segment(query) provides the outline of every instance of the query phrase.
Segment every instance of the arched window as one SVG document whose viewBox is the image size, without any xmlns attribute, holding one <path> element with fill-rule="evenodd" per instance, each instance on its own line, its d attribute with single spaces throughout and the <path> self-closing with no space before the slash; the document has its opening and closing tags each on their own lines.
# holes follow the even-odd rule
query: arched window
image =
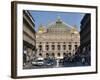
<svg viewBox="0 0 100 80">
<path fill-rule="evenodd" d="M 69 53 L 69 56 L 71 56 L 71 53 Z"/>
<path fill-rule="evenodd" d="M 39 56 L 42 56 L 42 53 L 39 53 Z"/>
<path fill-rule="evenodd" d="M 76 44 L 75 46 L 75 50 L 76 50 L 78 46 Z"/>
<path fill-rule="evenodd" d="M 48 52 L 47 54 L 46 52 L 46 56 L 49 56 Z"/>
<path fill-rule="evenodd" d="M 59 45 L 57 45 L 58 50 L 60 50 L 61 46 Z"/>
<path fill-rule="evenodd" d="M 70 51 L 72 48 L 72 46 L 70 45 L 68 45 Z"/>
<path fill-rule="evenodd" d="M 66 53 L 63 53 L 63 56 L 66 56 Z"/>
<path fill-rule="evenodd" d="M 66 50 L 66 45 L 63 45 L 63 50 Z"/>
<path fill-rule="evenodd" d="M 40 45 L 38 46 L 40 51 L 42 50 L 42 45 Z"/>
<path fill-rule="evenodd" d="M 55 50 L 55 45 L 52 45 L 52 50 Z"/>
<path fill-rule="evenodd" d="M 60 53 L 58 53 L 59 58 L 60 57 Z"/>
<path fill-rule="evenodd" d="M 53 58 L 55 55 L 53 52 L 52 54 Z"/>
<path fill-rule="evenodd" d="M 45 45 L 46 50 L 49 50 L 49 45 Z"/>
</svg>

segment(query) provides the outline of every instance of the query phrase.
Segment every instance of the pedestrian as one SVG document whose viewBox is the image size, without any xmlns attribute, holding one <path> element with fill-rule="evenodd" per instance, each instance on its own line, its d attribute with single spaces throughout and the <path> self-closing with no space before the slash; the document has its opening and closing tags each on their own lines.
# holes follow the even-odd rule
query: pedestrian
<svg viewBox="0 0 100 80">
<path fill-rule="evenodd" d="M 82 60 L 82 64 L 85 64 L 85 58 L 83 56 Z"/>
</svg>

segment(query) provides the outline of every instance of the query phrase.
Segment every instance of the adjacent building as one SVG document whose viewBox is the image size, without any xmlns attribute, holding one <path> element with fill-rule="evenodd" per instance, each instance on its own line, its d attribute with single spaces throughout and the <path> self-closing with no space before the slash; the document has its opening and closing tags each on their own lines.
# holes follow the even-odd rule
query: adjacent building
<svg viewBox="0 0 100 80">
<path fill-rule="evenodd" d="M 66 23 L 59 18 L 57 18 L 56 21 L 50 23 L 46 26 L 40 25 L 40 26 L 36 34 L 36 50 L 37 48 L 36 53 L 37 57 L 44 57 L 42 58 L 51 57 L 59 59 L 57 58 L 63 58 L 65 56 L 71 56 L 75 55 L 75 54 L 77 50 L 80 45 L 80 35 L 76 27 L 77 26 L 71 26 Z"/>
<path fill-rule="evenodd" d="M 34 20 L 29 12 L 30 11 L 24 10 L 23 13 L 23 62 L 25 66 L 26 62 L 28 62 L 32 60 L 35 56 L 35 50 L 36 42 L 35 29 L 34 30 L 35 26 L 35 20 Z"/>
<path fill-rule="evenodd" d="M 90 60 L 91 50 L 91 15 L 89 14 L 85 14 L 82 20 L 81 19 L 81 24 L 80 29 L 81 27 L 80 36 L 80 43 L 81 47 L 80 45 L 81 51 L 82 52 L 80 52 L 82 56 L 84 56 L 87 62 L 90 64 Z"/>
</svg>

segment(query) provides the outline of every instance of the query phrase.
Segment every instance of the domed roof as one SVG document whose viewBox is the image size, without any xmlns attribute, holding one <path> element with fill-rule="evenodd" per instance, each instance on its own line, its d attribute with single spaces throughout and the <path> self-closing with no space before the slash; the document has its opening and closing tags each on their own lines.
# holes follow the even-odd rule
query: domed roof
<svg viewBox="0 0 100 80">
<path fill-rule="evenodd" d="M 48 29 L 55 28 L 59 28 L 62 29 L 60 28 L 70 30 L 71 28 L 71 26 L 62 21 L 60 18 L 56 18 L 58 19 L 56 21 L 51 23 L 47 25 L 48 27 Z"/>
<path fill-rule="evenodd" d="M 51 23 L 49 23 L 45 28 L 43 25 L 39 26 L 38 31 L 38 33 L 45 33 L 56 34 L 54 33 L 59 34 L 67 34 L 74 33 L 78 33 L 77 28 L 69 25 L 63 21 L 62 22 L 61 18 L 58 17 L 57 20 Z"/>
</svg>

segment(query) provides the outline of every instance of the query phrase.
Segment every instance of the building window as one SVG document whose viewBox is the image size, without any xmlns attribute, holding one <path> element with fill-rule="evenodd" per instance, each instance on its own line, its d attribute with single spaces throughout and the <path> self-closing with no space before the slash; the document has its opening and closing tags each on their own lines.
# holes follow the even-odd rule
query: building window
<svg viewBox="0 0 100 80">
<path fill-rule="evenodd" d="M 63 53 L 63 56 L 66 56 L 66 53 Z"/>
<path fill-rule="evenodd" d="M 50 54 L 46 53 L 46 57 L 50 56 L 48 55 Z"/>
<path fill-rule="evenodd" d="M 60 53 L 58 53 L 58 57 L 60 57 Z"/>
<path fill-rule="evenodd" d="M 52 54 L 53 58 L 55 55 L 53 52 Z"/>
<path fill-rule="evenodd" d="M 67 54 L 70 56 L 71 56 L 71 53 Z"/>
<path fill-rule="evenodd" d="M 55 50 L 55 45 L 52 45 L 52 50 Z"/>
<path fill-rule="evenodd" d="M 68 45 L 69 49 L 70 51 L 72 47 L 71 45 Z"/>
<path fill-rule="evenodd" d="M 76 50 L 78 46 L 76 44 L 75 46 L 75 50 Z"/>
<path fill-rule="evenodd" d="M 77 44 L 77 42 L 74 43 Z"/>
<path fill-rule="evenodd" d="M 71 42 L 68 43 L 71 44 Z"/>
<path fill-rule="evenodd" d="M 42 57 L 42 54 L 40 52 L 39 55 L 40 56 Z"/>
<path fill-rule="evenodd" d="M 60 45 L 57 45 L 58 50 L 60 50 Z"/>
<path fill-rule="evenodd" d="M 46 50 L 49 50 L 49 45 L 46 45 Z"/>
<path fill-rule="evenodd" d="M 63 50 L 66 50 L 66 45 L 63 45 Z"/>
<path fill-rule="evenodd" d="M 38 46 L 40 51 L 42 50 L 42 45 L 40 45 Z"/>
<path fill-rule="evenodd" d="M 41 45 L 41 42 L 40 43 Z"/>
</svg>

